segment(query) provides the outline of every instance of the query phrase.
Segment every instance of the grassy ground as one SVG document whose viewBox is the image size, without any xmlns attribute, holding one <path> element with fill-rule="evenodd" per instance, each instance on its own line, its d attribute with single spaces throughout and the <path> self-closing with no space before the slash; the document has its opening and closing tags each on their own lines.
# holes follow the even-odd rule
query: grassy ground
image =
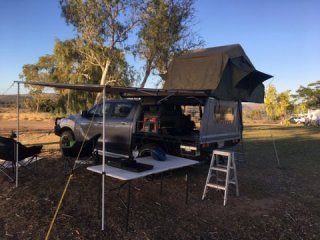
<svg viewBox="0 0 320 240">
<path fill-rule="evenodd" d="M 20 114 L 19 118 L 23 121 L 24 120 L 32 120 L 36 121 L 49 120 L 53 118 L 51 114 L 50 113 L 38 112 L 39 113 L 33 112 L 28 111 L 30 110 L 21 109 L 19 114 Z M 15 108 L 0 108 L 0 120 L 9 120 L 16 121 L 17 119 L 17 113 Z"/>
<path fill-rule="evenodd" d="M 114 193 L 106 195 L 107 205 L 106 211 L 107 221 L 107 231 L 100 232 L 100 219 L 98 211 L 100 177 L 85 170 L 85 168 L 77 169 L 52 231 L 51 239 L 194 239 L 204 240 L 225 239 L 320 239 L 320 193 L 319 189 L 320 167 L 320 128 L 306 128 L 301 126 L 285 127 L 274 125 L 254 125 L 245 127 L 244 136 L 245 162 L 240 162 L 238 171 L 240 188 L 240 197 L 235 197 L 232 187 L 229 194 L 228 205 L 223 207 L 222 193 L 214 190 L 209 191 L 205 200 L 200 201 L 207 173 L 207 165 L 197 166 L 191 170 L 189 205 L 184 205 L 184 170 L 170 172 L 164 179 L 164 193 L 159 195 L 159 179 L 142 179 L 134 182 L 134 193 L 130 232 L 126 234 L 123 229 L 125 209 Z M 43 239 L 48 228 L 66 181 L 63 171 L 63 162 L 58 151 L 49 149 L 38 163 L 38 171 L 36 176 L 25 172 L 20 182 L 20 187 L 16 188 L 0 174 L 0 239 Z M 116 186 L 121 182 L 107 178 L 108 188 Z M 126 188 L 119 192 L 122 198 L 126 199 Z M 32 135 L 25 135 L 26 142 Z M 276 157 L 276 150 L 278 155 L 279 162 Z"/>
</svg>

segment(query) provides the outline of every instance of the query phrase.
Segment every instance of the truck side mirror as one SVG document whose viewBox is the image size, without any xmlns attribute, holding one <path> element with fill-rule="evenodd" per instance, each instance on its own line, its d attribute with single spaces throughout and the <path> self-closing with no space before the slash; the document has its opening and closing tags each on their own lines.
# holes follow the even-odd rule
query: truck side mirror
<svg viewBox="0 0 320 240">
<path fill-rule="evenodd" d="M 83 117 L 87 117 L 88 116 L 88 112 L 89 111 L 85 110 L 81 112 L 81 116 Z"/>
</svg>

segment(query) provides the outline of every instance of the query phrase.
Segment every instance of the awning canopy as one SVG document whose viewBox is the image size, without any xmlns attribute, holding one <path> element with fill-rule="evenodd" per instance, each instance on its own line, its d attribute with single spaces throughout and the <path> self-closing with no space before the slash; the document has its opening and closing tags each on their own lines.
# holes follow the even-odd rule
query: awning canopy
<svg viewBox="0 0 320 240">
<path fill-rule="evenodd" d="M 171 89 L 200 90 L 208 92 L 210 96 L 214 97 L 218 99 L 249 102 L 250 101 L 263 103 L 264 97 L 264 87 L 262 83 L 266 80 L 272 77 L 255 69 L 253 65 L 239 44 L 232 45 L 203 49 L 193 50 L 175 58 L 170 64 L 167 78 L 164 85 L 164 89 Z"/>
<path fill-rule="evenodd" d="M 205 97 L 209 95 L 206 91 L 188 90 L 180 90 L 158 89 L 145 88 L 125 87 L 110 86 L 108 85 L 104 86 L 96 84 L 78 84 L 56 83 L 39 82 L 33 81 L 27 81 L 29 82 L 21 81 L 15 81 L 18 83 L 28 85 L 56 88 L 57 89 L 67 89 L 84 91 L 91 92 L 102 92 L 105 86 L 105 92 L 109 94 L 119 94 L 124 97 L 136 97 L 157 96 L 161 97 L 172 96 L 184 96 Z"/>
</svg>

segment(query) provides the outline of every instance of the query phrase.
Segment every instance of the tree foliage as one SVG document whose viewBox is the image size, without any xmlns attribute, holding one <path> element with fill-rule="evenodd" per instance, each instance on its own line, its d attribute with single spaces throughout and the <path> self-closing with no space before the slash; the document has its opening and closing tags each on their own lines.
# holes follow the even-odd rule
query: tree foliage
<svg viewBox="0 0 320 240">
<path fill-rule="evenodd" d="M 37 64 L 27 64 L 23 66 L 22 74 L 19 76 L 27 81 L 31 79 L 35 81 L 47 81 L 47 80 L 51 75 L 53 71 L 54 60 L 53 59 L 51 55 L 46 55 L 41 57 L 40 57 Z M 43 93 L 43 87 L 26 85 L 27 88 L 29 88 L 29 93 L 32 99 L 28 99 L 27 104 L 27 106 L 31 108 L 30 109 L 34 111 L 39 112 L 41 104 L 45 103 L 45 97 Z"/>
<path fill-rule="evenodd" d="M 320 80 L 317 81 L 309 84 L 308 83 L 307 87 L 302 86 L 301 85 L 297 91 L 297 95 L 294 95 L 295 98 L 299 100 L 303 103 L 309 108 L 320 108 Z"/>
<path fill-rule="evenodd" d="M 203 45 L 203 42 L 197 38 L 197 34 L 191 31 L 191 26 L 194 19 L 194 0 L 148 0 L 146 6 L 146 7 L 141 20 L 141 27 L 138 33 L 139 39 L 136 48 L 136 52 L 145 62 L 143 82 L 142 80 L 140 87 L 144 87 L 151 72 L 155 70 L 163 77 L 167 72 L 169 63 L 172 59 L 174 55 L 180 54 L 187 50 Z"/>
<path fill-rule="evenodd" d="M 146 60 L 146 73 L 142 86 L 144 86 L 151 71 L 156 69 L 158 73 L 163 74 L 167 72 L 168 64 L 174 55 L 202 44 L 190 29 L 193 18 L 193 6 L 194 0 L 73 0 L 59 0 L 62 14 L 68 24 L 73 26 L 76 34 L 75 38 L 63 41 L 56 40 L 52 54 L 40 57 L 37 63 L 24 65 L 21 77 L 27 81 L 42 81 L 60 83 L 75 83 L 126 86 L 132 85 L 137 75 L 135 70 L 126 62 L 126 55 L 134 43 L 128 41 L 129 35 L 137 32 L 139 37 L 135 52 L 142 58 Z M 68 90 L 58 90 L 59 96 L 57 103 L 56 111 L 65 112 L 69 109 L 73 112 L 77 112 L 87 106 L 92 104 L 93 94 Z M 34 96 L 36 108 L 39 109 L 44 91 L 41 87 L 30 87 L 30 92 Z"/>
<path fill-rule="evenodd" d="M 279 94 L 278 94 L 277 98 L 277 102 L 278 104 L 276 106 L 276 114 L 278 118 L 285 118 L 288 112 L 293 110 L 293 109 L 290 103 L 290 90 L 288 90 L 283 92 Z"/>
<path fill-rule="evenodd" d="M 246 119 L 255 120 L 262 120 L 265 116 L 265 112 L 261 110 L 254 109 L 252 110 L 243 111 L 244 116 Z"/>
<path fill-rule="evenodd" d="M 101 72 L 98 66 L 91 64 L 83 59 L 83 55 L 80 54 L 75 47 L 74 42 L 76 40 L 67 40 L 65 41 L 56 41 L 54 48 L 53 54 L 40 57 L 37 63 L 33 64 L 27 64 L 23 66 L 23 71 L 21 77 L 27 81 L 38 81 L 60 83 L 85 84 L 99 84 L 99 79 L 101 75 Z M 57 90 L 59 97 L 55 111 L 65 113 L 68 111 L 73 112 L 78 112 L 87 107 L 92 105 L 96 96 L 94 93 L 69 90 Z M 129 85 L 132 80 L 133 75 L 123 55 L 119 54 L 118 58 L 110 66 L 108 75 L 114 79 L 121 79 L 118 84 Z M 33 98 L 33 103 L 36 104 L 38 110 L 42 101 L 44 101 L 43 88 L 39 87 L 30 86 L 30 93 Z"/>
<path fill-rule="evenodd" d="M 301 114 L 306 113 L 308 108 L 307 107 L 305 103 L 301 103 L 299 104 L 295 104 L 294 107 L 294 111 L 293 109 L 294 114 Z"/>
<path fill-rule="evenodd" d="M 274 85 L 269 85 L 266 90 L 266 92 L 264 102 L 265 109 L 268 117 L 274 120 L 276 119 L 276 107 L 277 101 L 276 103 L 277 97 L 277 91 Z"/>
<path fill-rule="evenodd" d="M 115 79 L 111 71 L 115 72 L 114 63 L 119 61 L 119 59 L 124 60 L 124 52 L 128 35 L 138 23 L 139 18 L 140 0 L 89 0 L 85 1 L 81 0 L 60 0 L 60 4 L 62 11 L 62 15 L 65 19 L 67 23 L 73 25 L 76 31 L 77 35 L 74 42 L 74 46 L 82 57 L 84 61 L 94 66 L 98 66 L 101 71 L 101 76 L 100 85 L 124 85 L 128 84 L 120 78 Z"/>
<path fill-rule="evenodd" d="M 273 85 L 269 85 L 266 91 L 266 93 L 264 103 L 267 116 L 273 120 L 276 120 L 280 118 L 284 118 L 287 114 L 288 110 L 292 108 L 290 102 L 290 91 L 288 90 L 279 94 L 278 94 L 275 86 Z"/>
</svg>

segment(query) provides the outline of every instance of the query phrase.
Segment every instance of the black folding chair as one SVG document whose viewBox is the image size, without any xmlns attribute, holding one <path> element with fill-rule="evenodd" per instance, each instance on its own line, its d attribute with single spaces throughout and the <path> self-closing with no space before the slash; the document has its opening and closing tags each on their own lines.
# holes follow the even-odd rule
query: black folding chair
<svg viewBox="0 0 320 240">
<path fill-rule="evenodd" d="M 0 172 L 6 176 L 13 181 L 15 172 L 16 162 L 16 153 L 17 153 L 16 149 L 18 148 L 18 163 L 19 167 L 24 167 L 27 169 L 32 170 L 29 165 L 32 163 L 37 161 L 38 153 L 39 155 L 43 147 L 42 145 L 27 147 L 19 142 L 11 138 L 0 137 Z M 12 170 L 12 176 L 10 176 L 10 167 Z M 35 169 L 35 164 L 34 167 Z"/>
<path fill-rule="evenodd" d="M 84 164 L 91 164 L 92 162 L 96 163 L 98 161 L 96 149 L 96 145 L 101 135 L 102 134 L 98 134 L 87 140 L 83 142 L 75 141 L 65 141 L 61 142 L 61 150 L 63 155 L 64 161 L 64 168 L 65 174 L 69 174 L 74 172 L 73 171 L 77 168 L 76 165 L 78 163 L 73 161 L 79 161 L 79 163 Z"/>
</svg>

